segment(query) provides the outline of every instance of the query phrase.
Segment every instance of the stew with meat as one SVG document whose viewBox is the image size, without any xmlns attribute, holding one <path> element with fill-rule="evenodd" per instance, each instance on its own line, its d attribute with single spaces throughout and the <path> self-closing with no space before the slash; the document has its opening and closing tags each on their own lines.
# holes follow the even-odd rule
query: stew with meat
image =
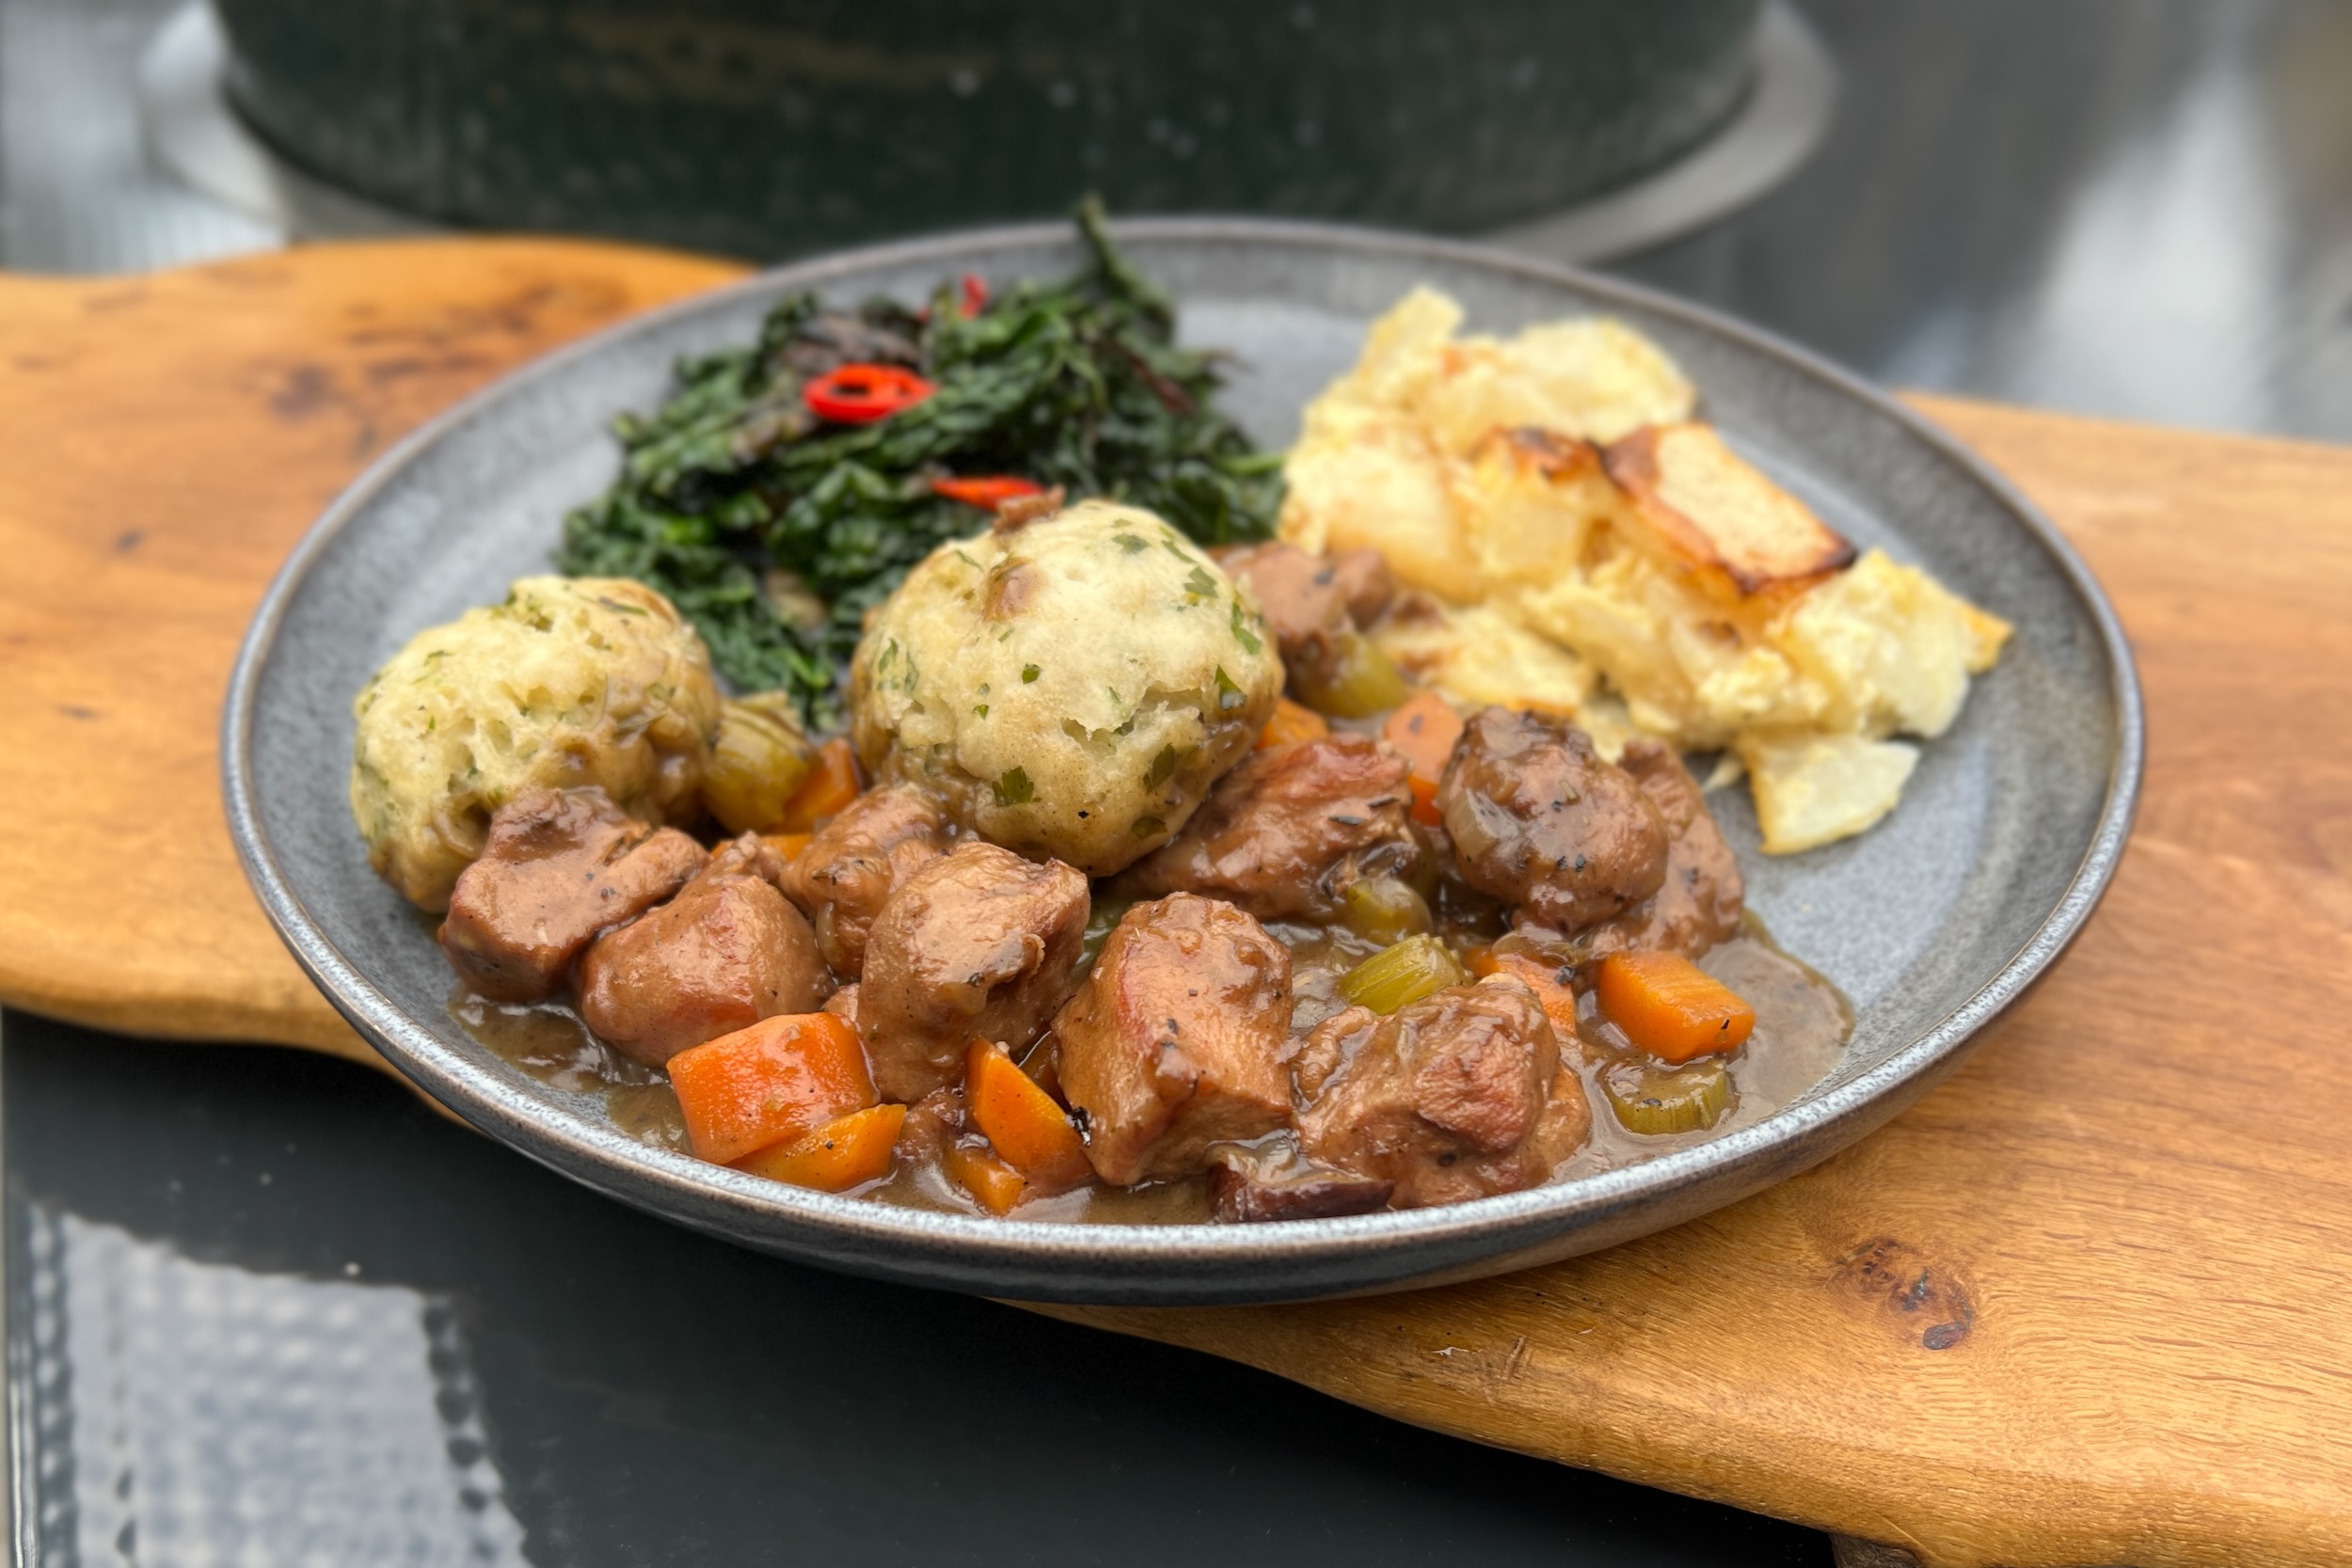
<svg viewBox="0 0 2352 1568">
<path fill-rule="evenodd" d="M 748 832 L 711 843 L 630 816 L 596 786 L 531 789 L 502 805 L 450 895 L 439 941 L 458 979 L 451 1012 L 499 1057 L 561 1089 L 599 1094 L 614 1124 L 650 1144 L 883 1203 L 1044 1220 L 1135 1223 L 1294 1220 L 1460 1202 L 1600 1171 L 1744 1127 L 1802 1095 L 1833 1067 L 1851 1023 L 1843 1000 L 1744 913 L 1740 870 L 1679 755 L 1638 737 L 1611 759 L 1574 723 L 1536 709 L 1457 708 L 1404 677 L 1365 634 L 1395 594 L 1379 556 L 1361 549 L 1325 559 L 1277 543 L 1218 552 L 1237 640 L 1273 644 L 1281 696 L 1261 703 L 1220 663 L 1204 713 L 1261 713 L 1255 746 L 1209 777 L 1181 819 L 1136 814 L 1132 849 L 1106 870 L 1100 823 L 1070 824 L 1095 874 L 993 824 L 1021 790 L 958 775 L 905 743 L 842 748 L 801 787 L 828 793 L 803 831 Z M 1186 788 L 1173 741 L 1143 775 L 1168 800 Z"/>
</svg>

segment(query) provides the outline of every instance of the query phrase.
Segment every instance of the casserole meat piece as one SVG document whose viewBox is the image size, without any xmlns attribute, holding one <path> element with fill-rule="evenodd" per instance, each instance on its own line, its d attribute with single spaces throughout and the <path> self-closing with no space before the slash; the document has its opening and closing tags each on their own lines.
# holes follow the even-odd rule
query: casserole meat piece
<svg viewBox="0 0 2352 1568">
<path fill-rule="evenodd" d="M 1705 805 L 1700 788 L 1672 749 L 1653 739 L 1638 738 L 1627 743 L 1621 763 L 1656 806 L 1667 830 L 1669 843 L 1663 883 L 1650 897 L 1585 933 L 1580 940 L 1596 958 L 1618 950 L 1673 950 L 1693 959 L 1738 932 L 1743 905 L 1743 879 L 1736 860 Z"/>
<path fill-rule="evenodd" d="M 1293 1134 L 1278 1133 L 1248 1145 L 1226 1145 L 1213 1155 L 1212 1200 L 1215 1218 L 1223 1223 L 1254 1223 L 1329 1217 L 1368 1212 L 1386 1207 L 1394 1192 L 1395 1182 L 1318 1164 L 1300 1154 Z"/>
<path fill-rule="evenodd" d="M 1294 678 L 1328 681 L 1335 676 L 1346 637 L 1377 616 L 1394 594 L 1394 581 L 1381 554 L 1370 548 L 1346 549 L 1329 557 L 1315 556 L 1285 543 L 1232 547 L 1216 553 L 1220 565 L 1251 593 L 1277 640 L 1284 668 Z"/>
<path fill-rule="evenodd" d="M 936 801 L 909 784 L 886 784 L 861 794 L 817 835 L 779 879 L 782 891 L 810 918 L 819 951 L 835 974 L 854 978 L 863 969 L 868 930 L 898 885 L 946 850 L 948 841 L 947 826 Z"/>
<path fill-rule="evenodd" d="M 1394 1184 L 1389 1202 L 1395 1209 L 1439 1205 L 1528 1188 L 1543 1181 L 1589 1135 L 1590 1111 L 1580 1080 L 1561 1063 L 1557 1039 L 1534 991 L 1516 979 L 1499 975 L 1473 986 L 1449 989 L 1382 1018 L 1358 1006 L 1318 1024 L 1299 1054 L 1296 1082 L 1309 1101 L 1297 1117 L 1301 1150 L 1315 1163 Z"/>
<path fill-rule="evenodd" d="M 1666 873 L 1668 832 L 1658 806 L 1630 773 L 1600 758 L 1583 731 L 1541 715 L 1489 706 L 1471 717 L 1440 781 L 1437 800 L 1464 881 L 1517 909 L 1516 921 L 1567 933 L 1615 915 L 1659 891 Z"/>
<path fill-rule="evenodd" d="M 832 988 L 807 920 L 772 885 L 783 867 L 780 858 L 753 833 L 720 847 L 706 867 L 668 903 L 594 942 L 580 962 L 579 1005 L 581 1019 L 594 1032 L 634 1059 L 659 1067 L 678 1052 L 772 1016 L 815 1011 Z"/>
<path fill-rule="evenodd" d="M 705 853 L 691 838 L 673 829 L 655 829 L 621 811 L 599 787 L 530 790 L 502 807 L 491 822 L 483 854 L 459 875 L 438 939 L 461 981 L 481 996 L 503 1003 L 538 1002 L 556 991 L 572 963 L 599 931 L 629 921 L 670 897 L 704 865 Z"/>
<path fill-rule="evenodd" d="M 1104 1180 L 1122 1185 L 1200 1172 L 1211 1144 L 1254 1138 L 1289 1124 L 1291 1097 L 1280 1061 L 1288 1042 L 1292 1003 L 1290 955 L 1253 920 L 1227 903 L 1181 893 L 1130 909 L 1106 941 L 1085 984 L 1054 1022 L 1059 1081 L 1067 1101 L 1085 1120 L 1088 1158 Z"/>
<path fill-rule="evenodd" d="M 1086 878 L 1060 862 L 1033 863 L 993 845 L 972 841 L 919 868 L 894 894 L 869 930 L 857 1009 L 882 1098 L 910 1103 L 957 1081 L 968 1044 L 977 1037 L 1019 1050 L 1032 1039 L 1069 994 L 1073 971 L 1081 953 L 1090 905 Z"/>
<path fill-rule="evenodd" d="M 1222 779 L 1202 807 L 1174 839 L 1124 873 L 1116 885 L 1122 895 L 1149 898 L 1182 890 L 1221 899 L 1260 920 L 1330 919 L 1347 884 L 1365 875 L 1401 875 L 1413 867 L 1422 852 L 1409 825 L 1408 763 L 1372 736 L 1343 733 L 1259 752 Z"/>
</svg>

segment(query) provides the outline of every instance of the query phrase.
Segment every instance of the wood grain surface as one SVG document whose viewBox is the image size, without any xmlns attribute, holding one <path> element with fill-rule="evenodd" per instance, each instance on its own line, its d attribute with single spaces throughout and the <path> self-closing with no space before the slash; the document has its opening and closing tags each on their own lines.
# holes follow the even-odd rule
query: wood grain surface
<svg viewBox="0 0 2352 1568">
<path fill-rule="evenodd" d="M 636 310 L 739 275 L 732 264 L 655 252 L 560 243 L 486 242 L 312 248 L 144 277 L 79 282 L 0 277 L 0 636 L 14 721 L 0 753 L 0 801 L 19 816 L 0 844 L 0 1000 L 132 1034 L 303 1045 L 383 1065 L 303 976 L 246 894 L 218 800 L 216 735 L 228 668 L 263 587 L 304 530 L 355 473 L 421 420 L 516 363 Z"/>
<path fill-rule="evenodd" d="M 2138 830 L 2106 901 L 2075 948 L 1956 1076 L 1877 1136 L 1740 1206 L 1615 1251 L 1498 1280 L 1401 1296 L 1280 1308 L 1055 1311 L 1062 1317 L 1234 1356 L 1405 1420 L 1906 1548 L 1925 1563 L 2011 1568 L 2336 1563 L 2352 1560 L 2352 1356 L 2339 1324 L 2352 1275 L 2352 451 L 2166 432 L 1919 399 L 2052 512 L 2106 582 L 2138 649 L 2151 713 L 2151 760 Z M 326 499 L 402 429 L 516 361 L 626 312 L 730 276 L 722 264 L 577 243 L 436 241 L 312 249 L 129 282 L 0 282 L 0 630 L 15 726 L 0 756 L 0 1001 L 135 1033 L 292 1043 L 369 1056 L 286 958 L 246 891 L 219 817 L 214 737 L 230 655 L 271 571 Z"/>
</svg>

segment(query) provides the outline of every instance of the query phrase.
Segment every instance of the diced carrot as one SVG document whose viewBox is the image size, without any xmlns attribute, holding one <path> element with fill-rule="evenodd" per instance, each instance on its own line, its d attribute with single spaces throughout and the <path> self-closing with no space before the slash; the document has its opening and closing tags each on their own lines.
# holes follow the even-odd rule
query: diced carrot
<svg viewBox="0 0 2352 1568">
<path fill-rule="evenodd" d="M 778 1015 L 672 1056 L 667 1066 L 693 1151 L 703 1159 L 725 1164 L 761 1148 L 795 1139 L 835 1116 L 874 1104 L 877 1099 L 863 1046 L 855 1029 L 833 1013 Z"/>
<path fill-rule="evenodd" d="M 1464 722 L 1448 702 L 1435 690 L 1423 689 L 1391 713 L 1383 725 L 1382 736 L 1407 758 L 1415 777 L 1428 780 L 1434 790 L 1464 730 Z"/>
<path fill-rule="evenodd" d="M 1475 978 L 1484 978 L 1499 972 L 1499 960 L 1491 945 L 1484 944 L 1471 948 L 1462 956 L 1463 964 Z"/>
<path fill-rule="evenodd" d="M 1393 711 L 1383 724 L 1382 736 L 1407 759 L 1411 769 L 1408 784 L 1412 797 L 1409 812 L 1414 820 L 1438 826 L 1443 819 L 1436 799 L 1441 776 L 1465 726 L 1447 700 L 1435 691 L 1424 689 Z"/>
<path fill-rule="evenodd" d="M 1486 949 L 1485 958 L 1489 967 L 1486 973 L 1506 974 L 1523 982 L 1534 990 L 1554 1030 L 1564 1044 L 1573 1044 L 1577 1035 L 1577 998 L 1573 990 L 1560 980 L 1557 969 L 1525 953 L 1496 953 Z"/>
<path fill-rule="evenodd" d="M 1274 712 L 1263 729 L 1256 744 L 1258 750 L 1321 737 L 1329 733 L 1329 726 L 1324 716 L 1286 697 L 1279 699 Z"/>
<path fill-rule="evenodd" d="M 997 1045 L 976 1039 L 968 1050 L 965 1095 L 968 1116 L 998 1154 L 1043 1192 L 1058 1192 L 1083 1184 L 1092 1174 L 1083 1142 L 1064 1109 Z"/>
<path fill-rule="evenodd" d="M 1672 1063 L 1685 1062 L 1701 1055 L 1732 1051 L 1746 1041 L 1756 1022 L 1752 1006 L 1681 955 L 1669 952 L 1623 952 L 1609 955 L 1599 964 L 1596 990 L 1602 1011 L 1640 1049 Z"/>
<path fill-rule="evenodd" d="M 848 739 L 838 737 L 826 741 L 818 750 L 814 770 L 787 804 L 780 830 L 788 832 L 809 832 L 847 807 L 859 792 L 858 772 L 855 757 Z"/>
<path fill-rule="evenodd" d="M 775 1144 L 735 1162 L 736 1168 L 785 1183 L 839 1193 L 887 1174 L 892 1167 L 896 1144 L 908 1112 L 903 1104 L 879 1104 L 835 1117 L 788 1144 Z"/>
<path fill-rule="evenodd" d="M 947 1175 L 993 1214 L 1003 1216 L 1021 1201 L 1028 1183 L 1020 1172 L 983 1143 L 958 1141 L 946 1148 L 941 1163 Z"/>
<path fill-rule="evenodd" d="M 1411 796 L 1411 803 L 1408 809 L 1411 819 L 1430 825 L 1442 825 L 1443 816 L 1437 803 L 1438 784 L 1416 773 L 1408 777 L 1407 784 Z"/>
<path fill-rule="evenodd" d="M 807 847 L 815 835 L 808 832 L 776 832 L 762 834 L 765 843 L 788 864 L 797 859 Z"/>
</svg>

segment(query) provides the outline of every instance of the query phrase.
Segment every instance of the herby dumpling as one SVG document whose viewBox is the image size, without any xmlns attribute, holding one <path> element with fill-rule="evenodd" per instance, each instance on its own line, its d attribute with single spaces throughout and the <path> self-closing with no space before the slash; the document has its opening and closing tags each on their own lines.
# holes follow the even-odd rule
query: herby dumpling
<svg viewBox="0 0 2352 1568">
<path fill-rule="evenodd" d="M 722 706 L 704 643 L 663 595 L 635 580 L 551 577 L 518 578 L 502 604 L 469 610 L 455 622 L 421 632 L 376 673 L 353 704 L 357 728 L 349 799 L 375 870 L 415 904 L 444 911 L 458 874 L 480 853 L 491 817 L 505 801 L 532 787 L 600 786 L 623 810 L 652 822 L 693 817 Z"/>
<path fill-rule="evenodd" d="M 944 546 L 920 563 L 871 619 L 853 658 L 850 680 L 853 741 L 869 770 L 926 783 L 948 799 L 963 824 L 990 841 L 1029 855 L 1056 857 L 1095 877 L 1113 873 L 1163 844 L 1184 824 L 1215 781 L 1249 752 L 1282 688 L 1283 669 L 1255 606 L 1208 556 L 1150 511 L 1089 500 L 1052 516 Z"/>
</svg>

